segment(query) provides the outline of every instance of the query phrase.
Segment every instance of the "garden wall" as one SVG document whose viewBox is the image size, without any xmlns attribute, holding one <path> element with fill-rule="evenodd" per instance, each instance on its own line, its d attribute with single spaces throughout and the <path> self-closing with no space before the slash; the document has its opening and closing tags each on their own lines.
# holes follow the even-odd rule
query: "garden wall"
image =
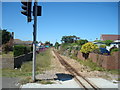
<svg viewBox="0 0 120 90">
<path fill-rule="evenodd" d="M 103 55 L 92 53 L 89 54 L 89 58 L 95 63 L 98 63 L 96 64 L 106 69 L 120 69 L 120 52 L 115 52 L 111 55 L 106 56 L 108 55 Z M 77 57 L 82 60 L 85 60 L 84 57 L 83 57 L 81 52 L 78 52 L 78 53 Z"/>
<path fill-rule="evenodd" d="M 14 69 L 14 58 L 0 58 L 1 64 L 2 62 L 2 67 L 0 68 L 9 68 Z"/>
<path fill-rule="evenodd" d="M 0 62 L 2 65 L 1 69 L 2 68 L 8 68 L 12 69 L 16 68 L 20 68 L 23 63 L 27 61 L 32 61 L 32 52 L 29 52 L 31 53 L 21 55 L 17 57 L 13 58 L 2 58 L 1 56 L 0 61 Z"/>
<path fill-rule="evenodd" d="M 14 68 L 20 68 L 23 63 L 27 61 L 32 61 L 32 57 L 33 53 L 31 51 L 30 53 L 21 55 L 14 58 Z"/>
</svg>

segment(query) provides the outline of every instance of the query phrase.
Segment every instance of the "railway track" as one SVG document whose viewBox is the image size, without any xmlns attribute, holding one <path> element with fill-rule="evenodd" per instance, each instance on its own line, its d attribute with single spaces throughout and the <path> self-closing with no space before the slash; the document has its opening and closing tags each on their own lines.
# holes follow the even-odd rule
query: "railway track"
<svg viewBox="0 0 120 90">
<path fill-rule="evenodd" d="M 70 75 L 73 75 L 75 79 L 81 87 L 85 90 L 90 90 L 88 89 L 92 90 L 90 89 L 95 90 L 100 90 L 100 88 L 99 88 L 95 85 L 89 81 L 89 80 L 84 77 L 78 72 L 77 71 L 77 70 L 64 60 L 54 49 L 53 51 L 59 60 L 61 64 L 65 67 L 68 72 L 72 74 Z"/>
</svg>

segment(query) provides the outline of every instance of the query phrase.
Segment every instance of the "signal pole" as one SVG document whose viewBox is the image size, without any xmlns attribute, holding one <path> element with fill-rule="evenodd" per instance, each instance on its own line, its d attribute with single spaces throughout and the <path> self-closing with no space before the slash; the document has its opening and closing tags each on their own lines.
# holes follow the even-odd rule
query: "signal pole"
<svg viewBox="0 0 120 90">
<path fill-rule="evenodd" d="M 37 25 L 37 16 L 41 16 L 42 7 L 40 6 L 38 6 L 38 4 L 37 0 L 34 0 L 33 13 L 34 18 L 33 31 L 33 60 L 32 73 L 32 80 L 35 81 L 36 80 L 35 76 L 36 66 L 36 39 Z M 32 20 L 32 15 L 31 17 L 32 10 L 31 12 L 32 7 L 31 9 L 32 5 L 32 0 L 23 0 L 21 1 L 22 5 L 22 9 L 24 9 L 20 12 L 24 15 L 27 16 L 27 22 L 31 22 Z"/>
<path fill-rule="evenodd" d="M 35 0 L 34 5 L 35 9 L 34 10 L 34 18 L 33 31 L 33 66 L 32 75 L 33 73 L 32 78 L 34 82 L 36 80 L 35 76 L 36 66 L 36 38 L 37 24 L 37 3 L 38 5 L 37 0 Z"/>
</svg>

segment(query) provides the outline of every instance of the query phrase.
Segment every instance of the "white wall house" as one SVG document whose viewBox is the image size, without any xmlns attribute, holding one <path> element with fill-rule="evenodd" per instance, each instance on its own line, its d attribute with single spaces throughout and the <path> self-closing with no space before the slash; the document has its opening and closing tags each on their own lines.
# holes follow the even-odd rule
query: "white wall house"
<svg viewBox="0 0 120 90">
<path fill-rule="evenodd" d="M 101 45 L 106 45 L 104 43 L 100 42 L 91 42 L 97 45 L 99 48 L 100 46 Z"/>
<path fill-rule="evenodd" d="M 115 40 L 114 42 L 109 45 L 111 46 L 106 46 L 106 49 L 109 51 L 112 47 L 116 46 L 114 47 L 120 48 L 120 40 Z"/>
</svg>

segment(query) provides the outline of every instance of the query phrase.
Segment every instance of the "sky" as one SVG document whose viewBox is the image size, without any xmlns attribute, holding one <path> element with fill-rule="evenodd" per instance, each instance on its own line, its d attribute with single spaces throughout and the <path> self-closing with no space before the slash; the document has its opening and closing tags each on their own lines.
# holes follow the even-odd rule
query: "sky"
<svg viewBox="0 0 120 90">
<path fill-rule="evenodd" d="M 51 43 L 55 43 L 57 40 L 59 43 L 62 37 L 62 36 L 73 35 L 75 35 L 81 38 L 82 39 L 86 39 L 90 41 L 94 41 L 96 38 L 100 39 L 100 35 L 103 34 L 118 34 L 118 3 L 116 2 L 40 2 L 37 4 L 42 6 L 42 16 L 38 16 L 37 19 L 37 41 L 43 41 L 41 42 L 50 41 Z M 13 36 L 17 39 L 26 40 L 33 40 L 33 21 L 29 23 L 27 23 L 27 17 L 21 14 L 22 9 L 21 8 L 22 4 L 19 2 L 2 2 L 2 29 L 6 29 L 11 32 L 14 32 L 15 35 Z"/>
</svg>

